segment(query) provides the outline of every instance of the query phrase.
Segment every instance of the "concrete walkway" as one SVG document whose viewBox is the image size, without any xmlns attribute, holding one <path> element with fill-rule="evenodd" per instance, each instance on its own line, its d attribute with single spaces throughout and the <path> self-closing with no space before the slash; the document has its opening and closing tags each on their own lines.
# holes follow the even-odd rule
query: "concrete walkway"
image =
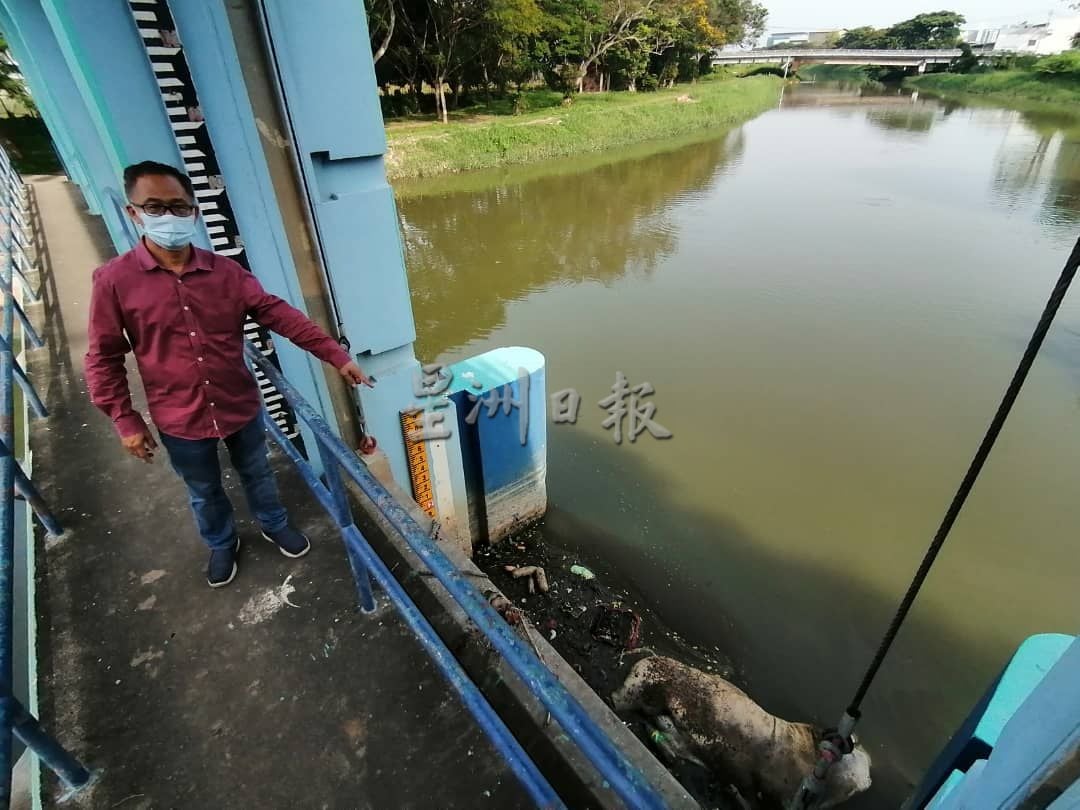
<svg viewBox="0 0 1080 810">
<path fill-rule="evenodd" d="M 512 808 L 529 806 L 517 784 L 392 610 L 382 602 L 375 616 L 355 612 L 355 592 L 342 545 L 301 481 L 283 469 L 281 483 L 296 522 L 313 539 L 314 550 L 301 561 L 289 561 L 259 537 L 235 491 L 244 547 L 239 577 L 230 587 L 213 592 L 204 581 L 205 554 L 187 509 L 184 490 L 161 456 L 148 466 L 124 455 L 108 421 L 88 403 L 82 369 L 91 271 L 113 254 L 100 221 L 84 213 L 79 190 L 62 178 L 41 178 L 33 184 L 44 232 L 48 301 L 37 313 L 51 347 L 31 354 L 32 375 L 52 414 L 32 429 L 35 479 L 69 531 L 39 558 L 38 595 L 43 722 L 102 774 L 95 786 L 64 806 L 103 808 L 407 808 Z M 46 781 L 47 807 L 61 791 L 51 778 Z"/>
</svg>

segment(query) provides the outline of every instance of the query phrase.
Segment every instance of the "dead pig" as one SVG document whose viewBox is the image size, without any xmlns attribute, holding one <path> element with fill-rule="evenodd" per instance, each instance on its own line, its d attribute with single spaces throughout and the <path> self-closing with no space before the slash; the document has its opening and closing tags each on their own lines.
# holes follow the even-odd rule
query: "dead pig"
<svg viewBox="0 0 1080 810">
<path fill-rule="evenodd" d="M 710 771 L 730 781 L 747 800 L 763 799 L 768 807 L 782 807 L 788 802 L 816 762 L 822 730 L 805 723 L 794 723 L 775 717 L 753 702 L 745 693 L 721 677 L 697 670 L 670 658 L 654 656 L 635 663 L 623 685 L 611 696 L 614 707 L 621 712 L 637 711 L 651 718 L 667 714 L 688 742 L 690 750 Z M 822 808 L 835 806 L 870 787 L 870 756 L 859 745 L 832 768 Z"/>
</svg>

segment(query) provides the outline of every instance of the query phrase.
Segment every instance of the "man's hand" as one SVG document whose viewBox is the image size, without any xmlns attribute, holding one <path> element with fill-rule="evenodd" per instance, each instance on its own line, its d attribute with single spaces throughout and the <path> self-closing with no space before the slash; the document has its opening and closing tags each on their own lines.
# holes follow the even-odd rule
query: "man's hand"
<svg viewBox="0 0 1080 810">
<path fill-rule="evenodd" d="M 120 438 L 126 451 L 133 456 L 142 460 L 147 463 L 151 463 L 153 459 L 153 451 L 159 446 L 148 429 L 141 433 Z"/>
<path fill-rule="evenodd" d="M 346 381 L 353 385 L 359 385 L 363 384 L 373 388 L 375 384 L 374 378 L 367 377 L 355 362 L 350 362 L 340 368 L 339 372 Z"/>
</svg>

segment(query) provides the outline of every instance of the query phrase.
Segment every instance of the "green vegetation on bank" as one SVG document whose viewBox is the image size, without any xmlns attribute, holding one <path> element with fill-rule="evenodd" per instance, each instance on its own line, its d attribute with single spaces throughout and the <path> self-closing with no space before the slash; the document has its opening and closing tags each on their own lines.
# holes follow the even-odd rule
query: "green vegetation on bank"
<svg viewBox="0 0 1080 810">
<path fill-rule="evenodd" d="M 1040 58 L 1034 56 L 1005 54 L 988 60 L 976 59 L 967 48 L 966 55 L 952 64 L 950 72 L 928 74 L 907 79 L 910 86 L 944 95 L 984 96 L 996 101 L 1013 104 L 1022 102 L 1050 105 L 1067 105 L 1075 109 L 1080 102 L 1080 51 L 1072 50 Z"/>
<path fill-rule="evenodd" d="M 1009 70 L 987 73 L 960 74 L 946 73 L 928 74 L 908 79 L 907 84 L 916 88 L 944 95 L 971 95 L 986 96 L 1004 102 L 1034 102 L 1056 105 L 1080 105 L 1080 79 L 1061 77 L 1037 73 L 1030 70 Z"/>
<path fill-rule="evenodd" d="M 671 138 L 745 121 L 777 104 L 783 82 L 775 77 L 764 76 L 738 80 L 713 79 L 654 93 L 583 94 L 575 97 L 572 104 L 555 106 L 524 115 L 474 119 L 446 125 L 437 122 L 388 125 L 387 173 L 391 179 L 425 177 L 446 173 L 530 162 L 606 150 L 662 138 Z"/>
</svg>

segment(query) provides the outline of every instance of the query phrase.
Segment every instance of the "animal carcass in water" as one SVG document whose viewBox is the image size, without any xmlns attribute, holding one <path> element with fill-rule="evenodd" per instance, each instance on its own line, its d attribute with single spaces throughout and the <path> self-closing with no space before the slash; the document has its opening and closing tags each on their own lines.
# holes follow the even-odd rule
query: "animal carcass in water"
<svg viewBox="0 0 1080 810">
<path fill-rule="evenodd" d="M 754 801 L 760 796 L 768 805 L 783 806 L 794 794 L 803 778 L 814 768 L 823 731 L 809 724 L 789 722 L 769 714 L 739 689 L 721 677 L 697 670 L 667 657 L 654 656 L 635 663 L 623 685 L 611 696 L 614 706 L 620 712 L 638 711 L 649 717 L 668 715 L 689 742 L 695 756 L 719 777 L 730 781 L 744 797 Z M 829 774 L 826 794 L 820 807 L 832 807 L 871 787 L 870 756 L 858 744 L 853 752 L 834 765 Z"/>
</svg>

